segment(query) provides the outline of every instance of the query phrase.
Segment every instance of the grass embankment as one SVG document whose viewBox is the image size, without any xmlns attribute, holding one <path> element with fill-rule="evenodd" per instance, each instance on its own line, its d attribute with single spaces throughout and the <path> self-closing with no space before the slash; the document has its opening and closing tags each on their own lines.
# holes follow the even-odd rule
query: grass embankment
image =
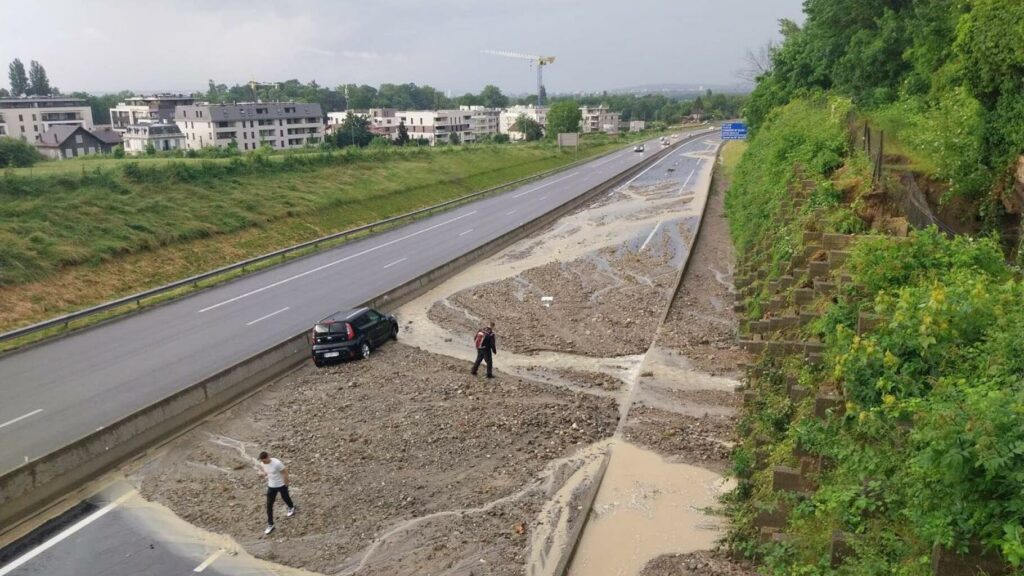
<svg viewBox="0 0 1024 576">
<path fill-rule="evenodd" d="M 573 162 L 576 153 L 541 144 L 436 148 L 394 148 L 217 160 L 168 159 L 65 161 L 70 170 L 58 173 L 9 171 L 0 180 L 0 332 L 92 305 L 303 241 L 437 203 Z M 604 153 L 642 136 L 584 138 L 580 158 Z"/>
<path fill-rule="evenodd" d="M 1017 271 L 1007 266 L 997 243 L 989 239 L 947 238 L 930 229 L 900 239 L 865 232 L 854 243 L 844 264 L 831 272 L 836 293 L 818 292 L 814 303 L 802 309 L 821 314 L 814 323 L 769 334 L 769 339 L 824 343 L 824 363 L 816 368 L 797 355 L 761 358 L 741 424 L 742 444 L 733 456 L 739 483 L 730 503 L 735 521 L 730 543 L 739 552 L 759 559 L 769 574 L 930 575 L 934 547 L 964 552 L 975 542 L 1018 568 L 1024 558 L 1024 425 L 1024 287 Z M 754 281 L 747 303 L 750 320 L 793 314 L 793 291 L 769 283 L 794 270 L 790 263 L 804 254 L 804 232 L 860 232 L 868 228 L 858 207 L 872 194 L 863 152 L 850 149 L 844 124 L 847 101 L 798 101 L 778 110 L 756 135 L 741 161 L 727 199 L 727 215 L 743 268 L 766 271 L 766 278 Z M 800 469 L 810 489 L 803 494 L 773 490 L 773 466 Z M 760 539 L 754 518 L 772 511 L 783 513 L 783 539 Z M 774 287 L 786 297 L 788 308 L 764 315 L 759 312 Z M 839 394 L 839 408 L 815 415 L 815 397 L 820 394 Z M 799 189 L 810 192 L 795 208 L 787 205 Z M 833 548 L 832 534 L 841 534 L 846 547 Z M 793 287 L 811 286 L 808 276 L 800 276 Z M 791 392 L 806 386 L 807 396 Z"/>
</svg>

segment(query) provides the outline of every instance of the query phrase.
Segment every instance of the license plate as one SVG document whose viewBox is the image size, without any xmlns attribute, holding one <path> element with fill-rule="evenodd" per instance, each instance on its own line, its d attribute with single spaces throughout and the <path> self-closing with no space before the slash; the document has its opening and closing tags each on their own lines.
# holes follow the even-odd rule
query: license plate
<svg viewBox="0 0 1024 576">
<path fill-rule="evenodd" d="M 326 358 L 331 358 L 338 357 L 340 353 L 338 352 L 328 352 L 324 354 L 325 359 Z"/>
</svg>

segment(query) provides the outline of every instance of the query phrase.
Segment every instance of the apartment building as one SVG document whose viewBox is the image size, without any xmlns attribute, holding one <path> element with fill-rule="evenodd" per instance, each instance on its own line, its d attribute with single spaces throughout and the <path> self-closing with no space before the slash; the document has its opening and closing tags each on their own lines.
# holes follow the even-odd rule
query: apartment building
<svg viewBox="0 0 1024 576">
<path fill-rule="evenodd" d="M 328 120 L 327 129 L 328 134 L 333 133 L 339 125 L 343 123 L 350 111 L 356 116 L 369 120 L 369 129 L 372 134 L 393 140 L 397 136 L 399 120 L 396 109 L 386 108 L 372 108 L 367 110 L 356 110 L 327 113 Z"/>
<path fill-rule="evenodd" d="M 457 134 L 460 142 L 471 142 L 475 140 L 473 129 L 473 112 L 469 110 L 440 110 L 436 111 L 404 111 L 396 113 L 400 123 L 404 122 L 411 140 L 425 140 L 432 146 L 438 143 L 450 143 L 450 134 Z"/>
<path fill-rule="evenodd" d="M 0 115 L 4 120 L 6 135 L 34 143 L 38 142 L 42 134 L 55 126 L 80 126 L 88 130 L 94 127 L 91 109 L 82 99 L 62 97 L 22 97 L 0 99 Z"/>
<path fill-rule="evenodd" d="M 186 138 L 177 124 L 172 121 L 163 121 L 130 125 L 120 130 L 123 138 L 124 150 L 126 154 L 133 155 L 144 154 L 150 145 L 156 151 L 168 151 L 186 148 Z"/>
<path fill-rule="evenodd" d="M 194 104 L 195 100 L 193 97 L 179 94 L 155 94 L 147 96 L 140 96 L 129 98 L 110 109 L 111 125 L 114 130 L 123 131 L 130 126 L 150 123 L 175 122 L 175 111 L 177 106 L 185 106 Z"/>
<path fill-rule="evenodd" d="M 272 102 L 217 104 L 202 103 L 176 106 L 175 122 L 184 135 L 187 149 L 197 149 L 213 146 L 227 148 L 234 142 L 240 151 L 256 150 L 264 145 L 277 149 L 298 148 L 322 142 L 324 137 L 323 111 L 318 103 Z"/>
<path fill-rule="evenodd" d="M 499 124 L 498 128 L 500 133 L 509 135 L 511 141 L 517 141 L 525 138 L 524 134 L 512 129 L 515 123 L 520 116 L 524 116 L 537 122 L 546 128 L 548 107 L 541 107 L 516 105 L 499 112 Z"/>
<path fill-rule="evenodd" d="M 610 134 L 615 134 L 619 132 L 620 117 L 620 113 L 611 111 L 606 105 L 594 106 L 581 106 L 580 109 L 582 115 L 581 126 L 582 133 L 603 132 Z"/>
<path fill-rule="evenodd" d="M 471 112 L 471 130 L 475 137 L 498 134 L 499 128 L 501 110 L 479 106 L 470 106 L 462 105 L 459 112 Z"/>
</svg>

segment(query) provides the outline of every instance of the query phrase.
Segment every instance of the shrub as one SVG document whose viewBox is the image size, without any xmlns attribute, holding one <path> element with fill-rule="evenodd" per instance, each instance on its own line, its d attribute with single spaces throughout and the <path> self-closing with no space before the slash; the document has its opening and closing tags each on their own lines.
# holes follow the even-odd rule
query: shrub
<svg viewBox="0 0 1024 576">
<path fill-rule="evenodd" d="M 11 167 L 29 167 L 42 160 L 43 156 L 38 151 L 35 147 L 28 143 L 19 139 L 7 137 L 0 137 L 0 168 Z"/>
</svg>

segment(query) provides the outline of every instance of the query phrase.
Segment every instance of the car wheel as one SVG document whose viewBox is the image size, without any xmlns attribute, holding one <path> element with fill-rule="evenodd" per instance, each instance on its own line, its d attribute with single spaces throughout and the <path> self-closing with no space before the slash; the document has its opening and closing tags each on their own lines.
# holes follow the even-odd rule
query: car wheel
<svg viewBox="0 0 1024 576">
<path fill-rule="evenodd" d="M 318 358 L 314 358 L 313 360 L 314 364 L 316 367 L 320 367 L 324 366 L 324 361 Z"/>
<path fill-rule="evenodd" d="M 362 359 L 368 359 L 371 353 L 371 349 L 368 342 L 363 342 L 360 349 Z"/>
<path fill-rule="evenodd" d="M 398 336 L 399 328 L 397 323 L 393 324 L 392 323 L 391 335 L 391 339 L 393 340 L 397 340 Z"/>
</svg>

